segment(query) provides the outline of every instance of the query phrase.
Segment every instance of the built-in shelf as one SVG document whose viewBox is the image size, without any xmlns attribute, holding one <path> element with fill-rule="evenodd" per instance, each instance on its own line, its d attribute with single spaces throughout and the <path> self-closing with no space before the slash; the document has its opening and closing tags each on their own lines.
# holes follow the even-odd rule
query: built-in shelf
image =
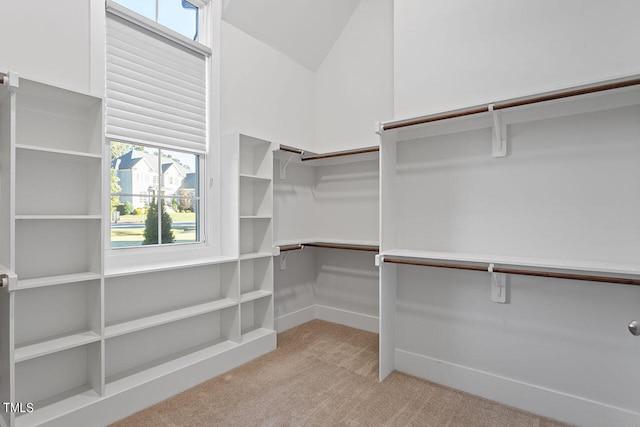
<svg viewBox="0 0 640 427">
<path fill-rule="evenodd" d="M 63 414 L 69 413 L 98 401 L 101 397 L 96 391 L 88 386 L 82 386 L 67 392 L 61 393 L 43 401 L 34 402 L 34 411 L 30 413 L 25 413 L 21 414 L 16 417 L 16 427 L 43 425 L 49 421 Z"/>
<path fill-rule="evenodd" d="M 255 259 L 260 258 L 268 258 L 273 256 L 274 255 L 270 252 L 261 252 L 257 253 L 249 253 L 240 255 L 239 259 L 242 261 L 243 260 Z"/>
<path fill-rule="evenodd" d="M 243 330 L 242 335 L 242 343 L 245 343 L 251 341 L 270 335 L 275 334 L 274 330 L 263 328 L 258 328 L 256 329 L 251 329 Z"/>
<path fill-rule="evenodd" d="M 272 292 L 264 290 L 259 290 L 255 291 L 244 293 L 241 296 L 240 302 L 243 303 L 263 298 L 267 297 L 271 297 L 273 294 Z"/>
<path fill-rule="evenodd" d="M 30 145 L 24 144 L 16 144 L 16 148 L 18 149 L 34 151 L 38 151 L 46 153 L 69 156 L 83 157 L 102 160 L 102 155 L 93 153 L 78 151 L 58 149 L 53 148 Z"/>
<path fill-rule="evenodd" d="M 99 215 L 16 215 L 15 218 L 17 220 L 101 220 L 103 216 Z"/>
<path fill-rule="evenodd" d="M 281 158 L 287 158 L 287 160 L 293 160 L 292 155 L 297 157 L 296 161 L 306 164 L 316 166 L 323 166 L 357 162 L 371 160 L 375 160 L 379 158 L 380 146 L 375 146 L 325 153 L 313 153 L 292 147 L 280 145 Z"/>
<path fill-rule="evenodd" d="M 351 250 L 373 252 L 379 252 L 379 245 L 373 242 L 367 241 L 361 241 L 329 240 L 322 239 L 314 240 L 304 240 L 293 242 L 289 241 L 283 242 L 276 242 L 275 246 L 279 247 L 281 252 L 293 250 L 303 249 L 303 247 L 313 247 L 335 249 Z"/>
<path fill-rule="evenodd" d="M 237 301 L 228 298 L 218 300 L 209 302 L 144 317 L 125 321 L 106 326 L 105 331 L 105 338 L 111 338 L 128 333 L 130 333 L 145 329 L 180 320 L 235 306 L 237 305 Z"/>
<path fill-rule="evenodd" d="M 187 366 L 209 359 L 217 355 L 224 353 L 237 347 L 239 344 L 229 340 L 216 340 L 186 351 L 153 361 L 145 365 L 129 371 L 108 377 L 106 379 L 105 396 L 111 396 L 126 391 L 138 386 L 180 370 Z"/>
<path fill-rule="evenodd" d="M 185 269 L 202 266 L 229 263 L 237 261 L 237 257 L 221 256 L 194 258 L 186 260 L 179 260 L 141 265 L 140 264 L 105 268 L 105 277 L 108 278 L 164 271 L 179 269 Z"/>
<path fill-rule="evenodd" d="M 102 337 L 93 331 L 84 331 L 39 341 L 34 343 L 29 343 L 16 347 L 15 352 L 15 361 L 16 363 L 42 356 L 99 341 Z"/>
<path fill-rule="evenodd" d="M 380 255 L 383 257 L 394 257 L 407 259 L 426 260 L 435 260 L 449 262 L 458 262 L 488 264 L 492 264 L 505 266 L 524 267 L 545 270 L 560 270 L 576 272 L 585 272 L 597 274 L 616 274 L 623 275 L 640 276 L 640 269 L 638 266 L 591 261 L 556 259 L 550 259 L 480 254 L 409 250 L 398 249 L 385 251 Z"/>
<path fill-rule="evenodd" d="M 17 280 L 17 290 L 22 290 L 47 286 L 52 286 L 86 281 L 95 280 L 100 280 L 101 276 L 100 274 L 92 272 L 84 272 L 80 273 L 64 275 L 51 276 L 38 278 Z"/>
<path fill-rule="evenodd" d="M 268 177 L 254 175 L 244 174 L 239 174 L 240 178 L 243 179 L 255 181 L 261 181 L 270 182 L 272 178 Z"/>
</svg>

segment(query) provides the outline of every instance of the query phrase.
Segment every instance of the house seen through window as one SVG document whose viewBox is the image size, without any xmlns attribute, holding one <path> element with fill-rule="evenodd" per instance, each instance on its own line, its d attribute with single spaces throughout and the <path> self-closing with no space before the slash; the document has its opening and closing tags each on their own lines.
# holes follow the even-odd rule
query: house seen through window
<svg viewBox="0 0 640 427">
<path fill-rule="evenodd" d="M 181 243 L 194 243 L 199 241 L 199 156 L 191 153 L 111 141 L 111 247 L 116 248 L 147 245 L 159 245 Z"/>
</svg>

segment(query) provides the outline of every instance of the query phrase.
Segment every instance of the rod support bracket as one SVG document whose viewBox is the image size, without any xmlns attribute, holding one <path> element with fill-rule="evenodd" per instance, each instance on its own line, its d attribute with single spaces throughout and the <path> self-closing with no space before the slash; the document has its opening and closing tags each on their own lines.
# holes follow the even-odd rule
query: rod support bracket
<svg viewBox="0 0 640 427">
<path fill-rule="evenodd" d="M 487 109 L 491 112 L 493 120 L 492 149 L 492 155 L 494 158 L 503 157 L 507 156 L 507 138 L 506 140 L 507 133 L 506 124 L 502 119 L 500 113 L 494 109 L 494 104 L 489 104 Z"/>
<path fill-rule="evenodd" d="M 493 272 L 494 265 L 491 263 L 489 266 L 488 270 L 491 274 L 491 298 L 492 302 L 505 304 L 507 301 L 506 295 L 507 293 L 507 275 L 504 273 L 499 273 Z"/>
<path fill-rule="evenodd" d="M 280 270 L 286 270 L 286 260 L 292 251 L 287 251 L 283 252 L 279 251 L 280 259 Z M 299 245 L 301 246 L 300 247 L 296 249 L 304 249 L 304 245 Z"/>
<path fill-rule="evenodd" d="M 17 290 L 17 276 L 13 273 L 6 274 L 4 273 L 0 275 L 0 289 L 2 289 L 8 292 Z"/>
<path fill-rule="evenodd" d="M 19 77 L 18 73 L 12 71 L 8 71 L 6 75 L 3 77 L 2 82 L 3 85 L 8 87 L 11 91 L 15 91 L 19 86 Z"/>
<path fill-rule="evenodd" d="M 293 158 L 299 154 L 294 154 L 289 155 L 291 156 L 289 158 L 283 165 L 283 161 L 284 160 L 280 159 L 280 179 L 285 180 L 286 178 L 286 170 L 288 166 L 293 159 Z M 305 153 L 303 151 L 301 155 Z"/>
</svg>

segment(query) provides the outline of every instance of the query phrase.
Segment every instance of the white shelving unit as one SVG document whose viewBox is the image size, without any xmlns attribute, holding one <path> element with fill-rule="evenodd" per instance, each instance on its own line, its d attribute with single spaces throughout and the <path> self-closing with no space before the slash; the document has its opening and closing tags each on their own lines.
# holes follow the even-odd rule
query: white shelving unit
<svg viewBox="0 0 640 427">
<path fill-rule="evenodd" d="M 442 113 L 442 119 L 416 118 L 406 126 L 395 127 L 396 122 L 384 123 L 381 133 L 380 373 L 381 381 L 394 369 L 577 425 L 636 425 L 639 419 L 636 402 L 627 397 L 638 393 L 639 376 L 634 373 L 637 348 L 627 330 L 628 321 L 637 315 L 637 287 L 590 280 L 593 276 L 636 281 L 640 278 L 639 223 L 640 203 L 637 197 L 639 147 L 637 122 L 640 91 L 637 85 L 551 100 L 540 94 L 541 101 L 500 110 L 467 114 L 464 110 Z M 496 286 L 506 293 L 506 299 L 493 299 Z M 495 150 L 499 136 L 506 151 Z M 500 267 L 521 273 L 496 273 Z"/>
<path fill-rule="evenodd" d="M 17 284 L 11 288 L 2 308 L 8 310 L 13 318 L 1 345 L 9 345 L 8 358 L 6 352 L 2 354 L 3 377 L 3 402 L 32 402 L 36 408 L 57 404 L 89 391 L 97 396 L 104 392 L 101 371 L 102 362 L 102 244 L 102 98 L 58 88 L 21 78 L 18 87 L 0 88 L 0 108 L 2 159 L 2 192 L 7 201 L 1 215 L 3 232 L 2 261 L 18 278 Z M 9 426 L 25 424 L 36 415 L 5 413 L 4 420 Z"/>
<path fill-rule="evenodd" d="M 378 146 L 324 154 L 307 153 L 293 147 L 281 146 L 274 156 L 274 232 L 276 244 L 282 251 L 275 264 L 276 296 L 276 322 L 278 330 L 283 331 L 315 318 L 376 332 L 378 327 L 378 271 L 373 260 L 378 248 L 378 217 L 379 201 Z"/>
<path fill-rule="evenodd" d="M 245 135 L 239 134 L 233 136 L 231 143 L 237 146 L 238 154 L 239 206 L 238 213 L 239 229 L 240 321 L 242 340 L 249 341 L 258 337 L 274 333 L 273 268 L 273 178 L 273 143 Z"/>
<path fill-rule="evenodd" d="M 216 183 L 211 206 L 224 206 L 213 234 L 220 229 L 220 242 L 204 249 L 184 247 L 183 255 L 190 251 L 196 255 L 185 262 L 177 260 L 140 266 L 127 262 L 105 268 L 104 240 L 106 163 L 103 152 L 102 99 L 20 78 L 18 87 L 0 86 L 0 191 L 4 200 L 0 207 L 0 271 L 10 276 L 9 285 L 0 288 L 0 401 L 33 403 L 33 411 L 18 413 L 1 411 L 2 422 L 9 427 L 49 424 L 60 425 L 77 424 L 78 411 L 96 421 L 109 423 L 143 408 L 132 404 L 122 407 L 122 398 L 130 402 L 156 402 L 277 348 L 273 322 L 273 300 L 271 143 L 238 135 L 229 147 L 232 152 L 214 173 L 225 184 L 230 176 L 235 184 L 228 186 Z"/>
</svg>

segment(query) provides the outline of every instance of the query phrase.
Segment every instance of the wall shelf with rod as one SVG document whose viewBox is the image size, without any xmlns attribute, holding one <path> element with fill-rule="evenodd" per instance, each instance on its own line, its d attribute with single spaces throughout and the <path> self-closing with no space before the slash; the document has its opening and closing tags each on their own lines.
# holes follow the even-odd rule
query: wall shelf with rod
<svg viewBox="0 0 640 427">
<path fill-rule="evenodd" d="M 640 110 L 640 76 L 627 77 L 380 124 L 380 252 L 378 256 L 380 301 L 379 380 L 396 370 L 542 414 L 552 401 L 570 405 L 580 402 L 573 414 L 590 413 L 598 425 L 617 418 L 622 426 L 637 423 L 636 405 L 626 396 L 640 392 L 638 375 L 627 376 L 635 367 L 634 344 L 627 325 L 637 314 L 637 290 L 640 283 L 640 226 L 637 220 L 640 210 L 636 187 L 640 172 L 635 166 L 640 156 L 638 115 Z M 525 401 L 517 397 L 532 392 L 536 397 Z M 585 419 L 578 417 L 568 422 L 583 424 Z"/>
<path fill-rule="evenodd" d="M 314 153 L 289 146 L 281 146 L 274 154 L 274 231 L 276 252 L 275 285 L 276 321 L 280 332 L 303 322 L 317 318 L 376 332 L 378 321 L 377 274 L 374 258 L 379 248 L 378 231 L 379 189 L 378 156 L 380 148 L 376 146 L 329 153 Z"/>
</svg>

